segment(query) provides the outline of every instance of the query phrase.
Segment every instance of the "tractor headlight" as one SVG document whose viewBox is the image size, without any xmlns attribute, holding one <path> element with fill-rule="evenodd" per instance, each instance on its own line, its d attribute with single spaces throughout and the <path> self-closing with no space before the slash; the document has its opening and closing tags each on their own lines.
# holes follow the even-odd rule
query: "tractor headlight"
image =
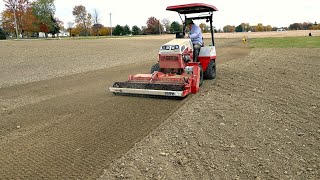
<svg viewBox="0 0 320 180">
<path fill-rule="evenodd" d="M 170 48 L 172 47 L 168 46 L 165 45 L 161 47 L 161 50 L 170 50 Z"/>
<path fill-rule="evenodd" d="M 165 45 L 160 48 L 162 50 L 176 50 L 180 48 L 179 45 Z"/>
<path fill-rule="evenodd" d="M 179 45 L 173 45 L 175 46 L 171 46 L 171 50 L 174 50 L 179 49 Z"/>
</svg>

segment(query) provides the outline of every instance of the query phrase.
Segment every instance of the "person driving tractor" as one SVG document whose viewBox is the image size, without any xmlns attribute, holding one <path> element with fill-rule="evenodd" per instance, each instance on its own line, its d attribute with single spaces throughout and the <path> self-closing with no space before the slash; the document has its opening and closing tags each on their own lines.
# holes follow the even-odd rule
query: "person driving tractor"
<svg viewBox="0 0 320 180">
<path fill-rule="evenodd" d="M 188 35 L 188 36 L 191 40 L 193 44 L 194 49 L 193 58 L 194 56 L 194 61 L 198 61 L 198 57 L 201 47 L 202 45 L 203 47 L 203 39 L 201 29 L 199 26 L 195 25 L 191 18 L 186 20 L 186 25 L 189 29 L 190 31 Z"/>
</svg>

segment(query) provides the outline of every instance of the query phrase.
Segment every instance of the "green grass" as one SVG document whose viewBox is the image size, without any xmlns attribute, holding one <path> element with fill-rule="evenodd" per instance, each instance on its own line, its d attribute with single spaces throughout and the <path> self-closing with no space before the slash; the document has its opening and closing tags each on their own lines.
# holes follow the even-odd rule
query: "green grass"
<svg viewBox="0 0 320 180">
<path fill-rule="evenodd" d="M 320 48 L 320 37 L 311 37 L 307 36 L 309 37 L 289 37 L 265 38 L 261 38 L 253 39 L 249 40 L 249 46 L 253 48 Z"/>
</svg>

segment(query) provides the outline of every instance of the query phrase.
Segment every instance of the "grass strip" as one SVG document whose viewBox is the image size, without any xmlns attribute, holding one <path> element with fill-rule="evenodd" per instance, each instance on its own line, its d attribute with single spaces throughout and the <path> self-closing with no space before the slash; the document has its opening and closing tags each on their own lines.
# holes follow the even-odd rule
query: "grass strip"
<svg viewBox="0 0 320 180">
<path fill-rule="evenodd" d="M 249 46 L 252 48 L 320 48 L 320 37 L 316 37 L 310 36 L 312 37 L 307 36 L 309 37 L 278 37 L 262 38 L 258 38 L 249 40 Z"/>
</svg>

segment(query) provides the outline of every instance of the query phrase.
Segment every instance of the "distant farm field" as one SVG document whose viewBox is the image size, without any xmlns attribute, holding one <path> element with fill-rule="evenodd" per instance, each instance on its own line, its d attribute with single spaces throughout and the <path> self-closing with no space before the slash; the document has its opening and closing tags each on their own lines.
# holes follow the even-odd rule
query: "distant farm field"
<svg viewBox="0 0 320 180">
<path fill-rule="evenodd" d="M 278 31 L 259 32 L 244 32 L 226 33 L 216 33 L 215 36 L 217 38 L 240 38 L 244 37 L 251 38 L 256 38 L 275 37 L 293 37 L 308 36 L 310 32 L 313 36 L 320 36 L 320 30 L 299 30 L 297 31 L 284 31 L 276 32 Z M 210 37 L 210 34 L 206 33 L 208 34 L 205 34 L 205 37 L 208 38 Z"/>
<path fill-rule="evenodd" d="M 215 38 L 227 38 L 236 39 L 245 37 L 248 38 L 256 38 L 275 37 L 294 37 L 309 36 L 309 32 L 310 33 L 314 36 L 320 36 L 320 30 L 299 30 L 295 31 L 284 31 L 276 32 L 278 31 L 258 32 L 244 32 L 224 33 L 215 33 Z M 148 39 L 161 39 L 174 38 L 174 34 L 167 34 L 165 35 L 157 35 L 147 36 L 131 37 L 129 38 Z M 210 33 L 204 33 L 203 37 L 207 39 L 212 37 Z"/>
<path fill-rule="evenodd" d="M 256 38 L 277 37 L 298 37 L 309 36 L 309 32 L 310 33 L 314 36 L 320 37 L 320 30 L 298 30 L 296 31 L 282 31 L 278 32 L 274 31 L 262 32 L 244 32 L 222 33 L 216 33 L 214 34 L 215 38 L 232 39 L 237 39 L 245 37 L 250 39 L 251 38 Z M 159 35 L 152 35 L 130 36 L 115 36 L 109 37 L 111 36 L 95 37 L 96 36 L 81 37 L 67 38 L 69 37 L 62 38 L 65 40 L 82 40 L 103 39 L 154 39 L 152 40 L 170 39 L 175 38 L 175 34 L 163 34 Z M 210 39 L 212 34 L 208 33 L 203 33 L 203 37 L 206 39 Z M 59 38 L 49 38 L 46 40 L 54 40 Z"/>
</svg>

